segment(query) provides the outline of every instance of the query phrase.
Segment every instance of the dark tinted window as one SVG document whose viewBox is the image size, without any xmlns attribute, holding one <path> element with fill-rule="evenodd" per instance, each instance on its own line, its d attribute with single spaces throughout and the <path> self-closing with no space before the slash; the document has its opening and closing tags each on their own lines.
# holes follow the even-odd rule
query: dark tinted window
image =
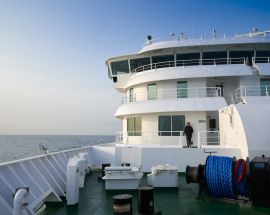
<svg viewBox="0 0 270 215">
<path fill-rule="evenodd" d="M 127 60 L 122 60 L 124 61 L 112 62 L 111 65 L 112 73 L 113 75 L 117 75 L 122 74 L 129 73 L 129 69 L 128 62 Z"/>
<path fill-rule="evenodd" d="M 183 115 L 174 115 L 176 116 L 172 116 L 172 136 L 179 136 L 180 134 L 180 132 L 175 132 L 178 131 L 183 131 L 185 126 L 185 116 Z"/>
<path fill-rule="evenodd" d="M 270 57 L 270 50 L 257 50 L 256 53 L 256 57 Z"/>
<path fill-rule="evenodd" d="M 140 58 L 136 59 L 131 59 L 130 61 L 130 65 L 131 73 L 134 69 L 139 68 L 135 71 L 138 72 L 143 71 L 151 68 L 149 64 L 150 64 L 150 58 Z M 141 67 L 145 65 L 149 65 L 149 68 L 145 67 L 143 68 Z"/>
<path fill-rule="evenodd" d="M 252 65 L 252 57 L 254 57 L 254 51 L 250 50 L 251 51 L 230 51 L 229 56 L 231 65 L 232 64 L 239 64 L 243 63 L 243 58 L 245 58 L 248 65 Z"/>
<path fill-rule="evenodd" d="M 174 66 L 174 55 L 164 55 L 160 56 L 152 56 L 152 65 L 153 69 L 158 68 L 170 67 Z"/>
<path fill-rule="evenodd" d="M 177 54 L 176 57 L 177 61 L 176 65 L 179 66 L 186 66 L 199 65 L 200 63 L 200 53 L 185 53 L 181 54 Z"/>
<path fill-rule="evenodd" d="M 203 57 L 202 64 L 204 65 L 208 65 L 223 64 L 227 64 L 227 52 L 225 51 L 220 51 L 216 52 L 203 52 L 203 56 L 202 59 Z"/>
<path fill-rule="evenodd" d="M 183 115 L 172 115 L 168 116 L 159 116 L 158 120 L 159 136 L 180 136 L 180 131 L 183 131 L 185 126 L 185 116 Z"/>
</svg>

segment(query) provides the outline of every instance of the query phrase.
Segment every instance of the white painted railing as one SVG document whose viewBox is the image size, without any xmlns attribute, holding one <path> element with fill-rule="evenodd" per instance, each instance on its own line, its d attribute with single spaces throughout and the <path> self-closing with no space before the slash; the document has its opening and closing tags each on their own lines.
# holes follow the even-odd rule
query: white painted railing
<svg viewBox="0 0 270 215">
<path fill-rule="evenodd" d="M 257 64 L 258 63 L 270 63 L 270 57 L 253 57 L 252 60 L 253 65 Z"/>
<path fill-rule="evenodd" d="M 201 148 L 202 146 L 209 145 L 220 145 L 220 132 L 218 131 L 198 131 L 198 148 Z"/>
<path fill-rule="evenodd" d="M 242 102 L 245 97 L 254 96 L 269 96 L 270 92 L 270 88 L 266 86 L 241 86 L 235 90 L 234 93 L 234 98 L 233 98 L 236 104 Z"/>
<path fill-rule="evenodd" d="M 0 165 L 0 191 L 1 189 L 0 198 L 0 214 L 10 215 L 13 214 L 13 196 L 16 190 L 23 187 L 29 189 L 29 195 L 28 204 L 25 209 L 31 214 L 35 214 L 35 211 L 39 210 L 43 203 L 47 201 L 57 201 L 61 202 L 61 196 L 65 197 L 67 174 L 67 165 L 69 158 L 80 155 L 79 153 L 90 153 L 92 146 L 84 147 L 40 155 L 33 157 L 2 163 Z"/>
<path fill-rule="evenodd" d="M 170 137 L 174 139 L 175 140 L 170 143 L 173 145 L 178 145 L 182 146 L 186 145 L 186 143 L 185 136 L 183 131 L 168 131 L 148 132 L 135 131 L 132 131 L 128 132 L 117 132 L 116 135 L 116 143 L 123 144 L 150 144 L 165 145 L 167 144 L 163 142 L 165 137 L 168 141 Z"/>
<path fill-rule="evenodd" d="M 174 99 L 189 98 L 210 97 L 220 97 L 221 95 L 221 88 L 219 87 L 199 87 L 197 88 L 182 88 L 166 89 L 150 92 L 144 91 L 146 92 L 138 92 L 131 95 L 127 97 L 123 97 L 122 99 L 122 103 L 136 102 L 139 101 L 151 100 L 158 99 L 158 100 L 163 99 Z"/>
<path fill-rule="evenodd" d="M 232 64 L 246 64 L 246 58 L 242 57 L 240 58 L 224 58 L 204 59 L 197 59 L 181 60 L 167 61 L 149 64 L 138 67 L 131 71 L 132 74 L 137 74 L 135 73 L 140 72 L 153 69 L 154 70 L 162 68 L 175 67 L 195 66 L 200 65 L 213 65 Z"/>
</svg>

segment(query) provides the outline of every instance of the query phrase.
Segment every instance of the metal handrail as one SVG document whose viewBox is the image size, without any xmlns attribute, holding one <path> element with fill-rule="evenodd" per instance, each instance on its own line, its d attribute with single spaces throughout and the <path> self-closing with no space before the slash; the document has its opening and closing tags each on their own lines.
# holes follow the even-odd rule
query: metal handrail
<svg viewBox="0 0 270 215">
<path fill-rule="evenodd" d="M 202 145 L 220 145 L 220 131 L 198 131 L 198 148 L 201 148 Z"/>
<path fill-rule="evenodd" d="M 116 143 L 123 144 L 129 144 L 130 142 L 130 138 L 134 137 L 137 138 L 140 142 L 140 144 L 145 144 L 151 142 L 151 144 L 157 144 L 161 145 L 162 142 L 160 138 L 165 137 L 172 137 L 179 138 L 178 140 L 178 144 L 181 145 L 182 145 L 181 138 L 185 136 L 184 131 L 164 131 L 150 132 L 134 131 L 130 131 L 128 132 L 116 132 Z M 163 135 L 160 135 L 160 133 L 170 133 L 172 134 L 167 136 Z M 155 141 L 157 137 L 159 141 Z M 137 135 L 132 135 L 134 134 L 139 134 Z M 173 133 L 175 134 L 177 135 L 173 135 Z"/>
<path fill-rule="evenodd" d="M 234 89 L 235 101 L 236 104 L 242 102 L 244 100 L 243 98 L 251 96 L 269 96 L 270 94 L 270 88 L 267 86 L 241 86 L 235 90 Z"/>
<path fill-rule="evenodd" d="M 228 64 L 246 64 L 246 60 L 245 57 L 240 57 L 242 58 L 223 58 L 203 59 L 199 59 L 181 60 L 167 61 L 155 63 L 147 64 L 136 68 L 131 71 L 131 72 L 133 75 L 137 73 L 138 72 L 146 71 L 147 70 L 163 68 L 170 67 L 177 67 L 181 66 L 183 67 L 187 66 L 202 65 L 209 65 Z"/>
<path fill-rule="evenodd" d="M 191 98 L 214 97 L 221 97 L 221 88 L 219 87 L 199 87 L 195 88 L 175 88 L 158 90 L 154 92 L 155 94 L 155 100 L 166 99 L 170 99 L 174 98 L 178 99 L 185 98 Z M 128 96 L 123 97 L 122 100 L 122 104 L 125 103 L 135 102 L 140 101 L 144 101 L 149 99 L 148 96 L 149 95 L 148 91 L 144 91 L 146 92 L 137 92 L 132 95 L 132 97 Z"/>
<path fill-rule="evenodd" d="M 270 63 L 270 57 L 252 57 L 252 64 L 255 65 L 257 64 L 255 63 Z"/>
</svg>

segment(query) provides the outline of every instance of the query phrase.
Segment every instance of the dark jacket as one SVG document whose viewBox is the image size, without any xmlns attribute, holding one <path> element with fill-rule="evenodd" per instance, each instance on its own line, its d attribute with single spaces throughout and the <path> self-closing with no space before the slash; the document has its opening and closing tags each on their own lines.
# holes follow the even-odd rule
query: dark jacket
<svg viewBox="0 0 270 215">
<path fill-rule="evenodd" d="M 185 132 L 186 136 L 191 137 L 193 132 L 193 128 L 190 126 L 186 126 L 184 129 L 184 134 Z"/>
</svg>

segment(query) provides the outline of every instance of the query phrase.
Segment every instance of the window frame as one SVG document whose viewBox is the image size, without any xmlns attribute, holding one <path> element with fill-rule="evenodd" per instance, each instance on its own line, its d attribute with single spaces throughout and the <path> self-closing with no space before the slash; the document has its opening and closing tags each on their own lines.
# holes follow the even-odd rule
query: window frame
<svg viewBox="0 0 270 215">
<path fill-rule="evenodd" d="M 177 81 L 177 87 L 176 86 L 177 90 L 177 98 L 188 98 L 188 89 L 187 91 L 188 87 L 188 82 L 186 81 Z M 180 84 L 186 84 L 186 87 L 180 88 L 182 87 L 178 87 Z M 182 92 L 184 93 L 182 96 Z"/>
<path fill-rule="evenodd" d="M 153 100 L 157 99 L 157 84 L 155 83 L 150 83 L 152 84 L 148 84 L 147 87 L 147 99 L 149 100 Z M 151 92 L 149 89 L 150 86 L 155 86 L 155 91 Z M 153 93 L 154 92 L 153 96 L 151 93 Z"/>
<path fill-rule="evenodd" d="M 128 117 L 127 120 L 127 135 L 130 136 L 142 136 L 142 118 L 140 117 Z M 130 124 L 133 129 L 133 130 L 128 129 Z M 136 129 L 139 128 L 138 130 Z"/>
<path fill-rule="evenodd" d="M 182 132 L 184 131 L 185 123 L 185 115 L 159 115 L 158 118 L 158 136 L 180 136 L 181 134 L 181 130 Z M 169 117 L 170 121 L 170 130 L 160 130 L 161 125 L 160 121 L 161 123 L 161 118 L 166 118 L 164 117 Z M 174 119 L 178 118 L 176 117 L 180 117 L 182 121 L 183 122 L 181 126 L 182 126 L 182 128 L 180 127 L 178 131 L 178 129 L 174 129 L 174 127 L 173 123 Z"/>
</svg>

